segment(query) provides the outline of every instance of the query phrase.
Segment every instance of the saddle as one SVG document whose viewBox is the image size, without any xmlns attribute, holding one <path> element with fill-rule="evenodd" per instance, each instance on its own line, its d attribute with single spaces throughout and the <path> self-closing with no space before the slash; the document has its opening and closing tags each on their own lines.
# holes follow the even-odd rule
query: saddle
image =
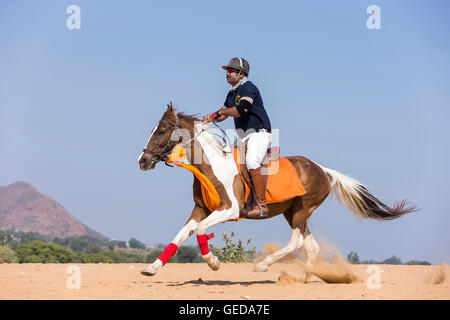
<svg viewBox="0 0 450 320">
<path fill-rule="evenodd" d="M 263 161 L 262 166 L 268 175 L 265 198 L 267 204 L 285 201 L 298 196 L 302 196 L 307 193 L 299 178 L 296 170 L 292 163 L 285 157 L 280 157 L 280 147 L 272 147 L 268 148 L 266 156 Z M 251 182 L 245 162 L 239 160 L 245 158 L 246 146 L 244 143 L 234 148 L 233 155 L 236 163 L 243 183 L 245 188 L 245 211 L 253 208 L 255 198 Z"/>
</svg>

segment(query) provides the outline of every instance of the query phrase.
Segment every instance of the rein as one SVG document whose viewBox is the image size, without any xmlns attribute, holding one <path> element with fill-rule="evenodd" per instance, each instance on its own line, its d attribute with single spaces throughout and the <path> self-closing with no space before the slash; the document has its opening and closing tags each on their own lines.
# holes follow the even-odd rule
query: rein
<svg viewBox="0 0 450 320">
<path fill-rule="evenodd" d="M 152 153 L 148 148 L 143 149 L 143 153 L 149 154 L 156 158 L 157 162 L 164 161 L 167 166 L 174 167 L 167 163 L 169 156 L 172 152 L 175 143 L 171 140 L 167 145 L 163 147 L 163 149 L 156 153 Z M 226 134 L 223 129 L 219 127 L 216 123 L 212 123 L 223 133 L 227 140 L 223 136 L 215 135 L 220 137 L 225 145 L 229 144 L 231 147 L 231 144 Z M 189 140 L 179 145 L 183 148 L 194 140 L 199 136 L 205 131 L 208 130 L 203 128 L 199 133 Z M 181 129 L 179 125 L 171 120 L 165 117 L 160 120 L 164 120 L 174 128 L 177 129 Z M 231 151 L 226 151 L 222 147 L 222 151 L 225 156 L 232 153 Z"/>
</svg>

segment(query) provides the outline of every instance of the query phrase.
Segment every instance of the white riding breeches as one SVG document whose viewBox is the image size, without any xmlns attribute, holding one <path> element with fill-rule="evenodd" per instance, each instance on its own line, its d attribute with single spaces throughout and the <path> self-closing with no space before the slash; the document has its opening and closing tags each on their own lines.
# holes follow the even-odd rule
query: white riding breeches
<svg viewBox="0 0 450 320">
<path fill-rule="evenodd" d="M 256 169 L 260 167 L 267 153 L 267 149 L 268 149 L 272 141 L 272 137 L 271 133 L 265 132 L 253 132 L 241 140 L 244 144 L 247 140 L 246 165 L 248 170 Z"/>
</svg>

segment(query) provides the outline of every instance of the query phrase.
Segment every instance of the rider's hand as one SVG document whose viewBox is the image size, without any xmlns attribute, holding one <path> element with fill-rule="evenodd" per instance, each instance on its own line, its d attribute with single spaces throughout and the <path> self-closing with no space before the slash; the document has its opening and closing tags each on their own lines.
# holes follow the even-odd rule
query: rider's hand
<svg viewBox="0 0 450 320">
<path fill-rule="evenodd" d="M 216 120 L 214 119 L 220 116 L 216 113 L 218 112 L 213 112 L 213 113 L 205 115 L 204 117 L 204 121 L 207 122 L 212 121 Z"/>
</svg>

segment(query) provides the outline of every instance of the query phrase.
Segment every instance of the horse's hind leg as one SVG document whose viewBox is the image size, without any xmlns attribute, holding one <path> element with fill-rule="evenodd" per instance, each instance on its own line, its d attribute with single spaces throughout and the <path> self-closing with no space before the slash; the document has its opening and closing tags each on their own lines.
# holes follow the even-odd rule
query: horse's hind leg
<svg viewBox="0 0 450 320">
<path fill-rule="evenodd" d="M 256 265 L 254 271 L 257 272 L 263 272 L 267 271 L 269 266 L 278 260 L 282 258 L 288 254 L 301 247 L 303 242 L 303 236 L 299 228 L 294 228 L 292 231 L 291 238 L 289 242 L 286 246 L 270 255 L 269 255 L 262 261 Z"/>
<path fill-rule="evenodd" d="M 265 259 L 256 265 L 254 271 L 261 272 L 267 271 L 269 266 L 278 260 L 282 258 L 288 254 L 299 248 L 303 245 L 305 229 L 306 229 L 306 222 L 312 212 L 316 207 L 312 207 L 304 209 L 301 198 L 295 198 L 290 209 L 285 212 L 284 215 L 292 229 L 292 233 L 291 238 L 288 244 L 283 248 L 266 257 Z"/>
<path fill-rule="evenodd" d="M 313 268 L 319 254 L 320 248 L 318 244 L 310 232 L 309 228 L 306 229 L 306 230 L 304 242 L 304 246 L 306 253 L 306 264 L 309 268 Z M 312 273 L 307 271 L 305 275 L 304 282 L 306 283 L 309 279 Z"/>
</svg>

